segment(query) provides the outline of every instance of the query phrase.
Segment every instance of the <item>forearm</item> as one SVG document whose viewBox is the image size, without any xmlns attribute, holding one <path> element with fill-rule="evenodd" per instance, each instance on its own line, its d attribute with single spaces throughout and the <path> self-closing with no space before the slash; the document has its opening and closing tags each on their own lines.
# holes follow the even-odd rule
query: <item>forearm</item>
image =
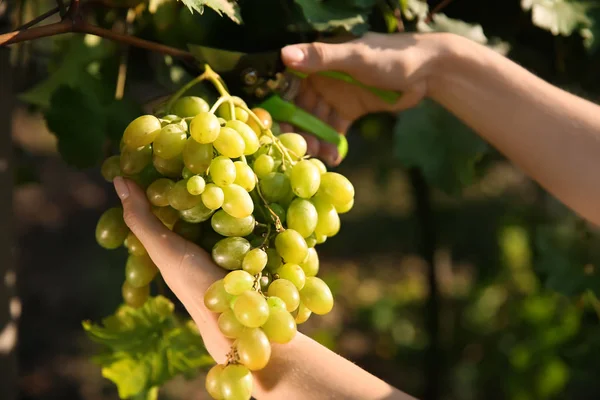
<svg viewBox="0 0 600 400">
<path fill-rule="evenodd" d="M 592 103 L 550 85 L 499 54 L 461 38 L 453 37 L 451 41 L 449 55 L 440 62 L 439 68 L 431 81 L 430 96 L 466 123 L 545 188 L 568 206 L 591 221 L 600 224 L 600 186 L 597 181 L 600 168 L 600 107 Z"/>
</svg>

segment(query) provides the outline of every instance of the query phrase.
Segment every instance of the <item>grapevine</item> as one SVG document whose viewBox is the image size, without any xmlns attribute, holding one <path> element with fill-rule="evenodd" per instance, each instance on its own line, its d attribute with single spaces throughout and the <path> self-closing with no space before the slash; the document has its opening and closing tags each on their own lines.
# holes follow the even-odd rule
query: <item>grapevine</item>
<svg viewBox="0 0 600 400">
<path fill-rule="evenodd" d="M 288 344 L 295 336 L 298 325 L 307 321 L 312 314 L 323 315 L 332 311 L 334 300 L 330 287 L 318 276 L 319 258 L 315 247 L 337 234 L 340 228 L 340 214 L 348 212 L 353 206 L 355 192 L 352 183 L 341 174 L 329 171 L 321 161 L 306 155 L 307 143 L 301 135 L 291 132 L 274 134 L 272 116 L 262 108 L 249 108 L 244 100 L 228 93 L 219 76 L 206 64 L 204 73 L 173 95 L 156 115 L 142 115 L 133 120 L 123 132 L 119 154 L 108 157 L 101 167 L 103 177 L 111 183 L 117 175 L 131 179 L 144 188 L 155 215 L 171 230 L 209 251 L 215 263 L 229 272 L 210 286 L 204 295 L 204 303 L 209 310 L 219 314 L 218 325 L 223 335 L 233 341 L 226 363 L 214 365 L 207 374 L 205 387 L 214 399 L 250 399 L 253 387 L 252 372 L 265 368 L 271 357 L 271 343 Z M 135 309 L 143 307 L 150 298 L 150 284 L 161 275 L 140 242 L 126 226 L 121 207 L 114 207 L 104 212 L 97 224 L 96 237 L 99 244 L 108 250 L 125 246 L 129 252 L 122 291 L 125 306 Z M 201 97 L 183 96 L 190 85 L 204 81 L 212 82 L 220 96 L 212 106 Z"/>
</svg>

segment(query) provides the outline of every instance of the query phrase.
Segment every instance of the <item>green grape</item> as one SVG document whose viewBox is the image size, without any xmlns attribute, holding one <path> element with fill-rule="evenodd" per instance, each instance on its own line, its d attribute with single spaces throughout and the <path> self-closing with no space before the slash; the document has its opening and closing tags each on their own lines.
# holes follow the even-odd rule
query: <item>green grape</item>
<svg viewBox="0 0 600 400">
<path fill-rule="evenodd" d="M 195 175 L 188 178 L 187 182 L 186 187 L 189 193 L 193 195 L 197 196 L 202 194 L 206 186 L 206 184 L 204 178 L 198 175 Z"/>
<path fill-rule="evenodd" d="M 123 134 L 123 142 L 126 147 L 131 150 L 144 146 L 146 146 L 152 143 L 160 131 L 161 125 L 159 119 L 152 115 L 143 115 L 133 120 L 126 128 Z"/>
<path fill-rule="evenodd" d="M 247 192 L 251 192 L 255 187 L 256 181 L 256 177 L 252 169 L 245 163 L 241 161 L 235 161 L 234 164 L 236 171 L 236 177 L 233 183 L 234 183 L 244 188 Z"/>
<path fill-rule="evenodd" d="M 144 304 L 150 295 L 150 289 L 149 285 L 138 288 L 132 287 L 126 280 L 122 286 L 122 296 L 124 301 L 127 306 L 134 308 L 139 308 L 144 305 Z"/>
<path fill-rule="evenodd" d="M 249 242 L 245 239 L 240 237 L 230 237 L 222 239 L 216 243 L 212 250 L 212 257 L 215 263 L 226 270 L 237 270 L 242 268 L 242 262 L 244 257 L 251 247 Z"/>
<path fill-rule="evenodd" d="M 213 114 L 209 112 L 201 112 L 192 119 L 190 123 L 190 133 L 192 138 L 199 143 L 204 144 L 213 143 L 218 136 L 221 128 L 218 118 Z"/>
<path fill-rule="evenodd" d="M 299 291 L 304 287 L 306 278 L 304 271 L 301 267 L 297 264 L 286 263 L 278 269 L 275 273 L 278 274 L 279 278 L 288 280 L 294 284 Z"/>
<path fill-rule="evenodd" d="M 220 364 L 216 364 L 209 370 L 206 376 L 205 383 L 205 389 L 213 399 L 222 399 L 223 397 L 221 386 L 221 379 L 222 373 L 226 366 Z"/>
<path fill-rule="evenodd" d="M 270 311 L 270 312 L 275 308 L 279 308 L 283 310 L 286 310 L 286 305 L 284 301 L 278 297 L 274 296 L 269 296 L 267 299 L 267 304 L 269 305 Z"/>
<path fill-rule="evenodd" d="M 321 174 L 323 174 L 327 172 L 327 169 L 324 163 L 320 160 L 316 158 L 311 158 L 307 161 L 309 161 L 316 165 L 319 170 Z"/>
<path fill-rule="evenodd" d="M 218 321 L 218 325 L 220 330 L 225 337 L 232 339 L 237 338 L 243 332 L 245 328 L 237 319 L 231 309 L 227 309 L 219 316 Z"/>
<path fill-rule="evenodd" d="M 208 209 L 215 210 L 221 207 L 224 201 L 224 194 L 223 189 L 212 183 L 206 185 L 204 192 L 201 195 L 202 202 Z"/>
<path fill-rule="evenodd" d="M 199 97 L 193 96 L 186 96 L 182 97 L 175 101 L 170 111 L 173 114 L 177 115 L 182 118 L 194 117 L 195 116 L 202 112 L 208 112 L 210 108 L 207 102 L 203 99 Z"/>
<path fill-rule="evenodd" d="M 295 230 L 305 238 L 309 237 L 314 232 L 318 222 L 318 215 L 317 210 L 313 204 L 309 201 L 304 199 L 297 198 L 292 201 L 288 208 L 286 218 L 288 228 Z"/>
<path fill-rule="evenodd" d="M 307 245 L 301 234 L 292 229 L 286 229 L 286 230 L 278 234 L 275 239 L 275 246 L 277 251 L 286 263 L 300 264 L 306 258 L 307 252 Z"/>
<path fill-rule="evenodd" d="M 259 248 L 254 248 L 247 253 L 244 258 L 242 262 L 242 269 L 247 272 L 253 275 L 259 274 L 265 267 L 267 263 L 268 258 L 267 253 L 263 250 Z"/>
<path fill-rule="evenodd" d="M 251 111 L 259 118 L 260 124 L 256 122 L 253 118 L 249 118 L 248 122 L 248 126 L 255 132 L 257 136 L 262 136 L 262 129 L 271 129 L 273 126 L 273 122 L 272 117 L 269 112 L 262 108 L 255 107 Z"/>
<path fill-rule="evenodd" d="M 114 155 L 109 157 L 102 163 L 101 170 L 101 174 L 104 179 L 108 182 L 112 182 L 114 178 L 121 175 L 120 162 L 120 155 Z"/>
<path fill-rule="evenodd" d="M 202 202 L 194 207 L 186 210 L 179 211 L 178 216 L 183 220 L 187 222 L 196 224 L 207 220 L 213 215 L 214 211 L 206 207 L 203 202 Z"/>
<path fill-rule="evenodd" d="M 120 168 L 123 174 L 131 176 L 140 173 L 152 160 L 152 145 L 148 145 L 143 147 L 132 149 L 127 148 L 123 150 L 120 156 Z"/>
<path fill-rule="evenodd" d="M 288 176 L 282 173 L 276 172 L 272 172 L 260 178 L 259 186 L 263 195 L 268 202 L 277 202 L 287 197 L 291 192 L 290 182 Z"/>
<path fill-rule="evenodd" d="M 300 292 L 300 297 L 303 304 L 315 314 L 322 315 L 329 313 L 333 309 L 334 301 L 333 296 L 329 287 L 324 281 L 317 277 L 314 276 L 306 278 L 306 282 L 304 287 Z"/>
<path fill-rule="evenodd" d="M 261 370 L 267 365 L 271 355 L 271 347 L 268 336 L 259 328 L 245 329 L 237 339 L 235 345 L 237 349 L 237 353 L 242 364 L 252 371 Z"/>
<path fill-rule="evenodd" d="M 233 306 L 234 313 L 239 322 L 245 326 L 251 328 L 255 328 L 259 327 L 265 323 L 269 314 L 269 308 L 265 299 L 261 294 L 255 291 L 246 291 L 237 297 Z"/>
<path fill-rule="evenodd" d="M 173 232 L 186 239 L 190 241 L 195 242 L 199 240 L 201 236 L 201 232 L 202 228 L 199 224 L 186 221 L 182 219 L 176 222 L 172 228 Z"/>
<path fill-rule="evenodd" d="M 233 162 L 230 158 L 223 156 L 217 156 L 212 160 L 210 164 L 209 171 L 210 176 L 215 184 L 222 187 L 232 184 L 235 180 L 236 176 L 236 170 L 235 166 Z"/>
<path fill-rule="evenodd" d="M 183 167 L 183 168 L 181 172 L 181 176 L 183 179 L 187 179 L 191 178 L 191 177 L 196 175 L 186 167 Z"/>
<path fill-rule="evenodd" d="M 154 141 L 153 146 L 154 154 L 164 159 L 171 159 L 182 153 L 183 150 L 186 144 L 187 135 L 183 128 L 178 124 L 171 124 L 162 128 Z"/>
<path fill-rule="evenodd" d="M 266 267 L 269 271 L 273 272 L 277 270 L 283 263 L 281 257 L 275 248 L 267 248 L 266 252 L 268 259 Z"/>
<path fill-rule="evenodd" d="M 213 158 L 213 144 L 200 144 L 190 137 L 189 137 L 183 150 L 183 162 L 186 168 L 195 174 L 204 174 L 208 168 Z"/>
<path fill-rule="evenodd" d="M 258 138 L 255 132 L 245 123 L 240 120 L 231 120 L 226 123 L 226 126 L 231 128 L 237 132 L 243 140 L 245 144 L 243 155 L 252 155 L 257 151 L 260 146 Z"/>
<path fill-rule="evenodd" d="M 309 236 L 310 237 L 305 238 L 307 245 L 307 247 L 312 248 L 314 248 L 317 243 L 316 237 L 314 233 Z"/>
<path fill-rule="evenodd" d="M 161 120 L 161 124 L 163 127 L 170 124 L 175 123 L 182 121 L 181 117 L 178 116 L 174 114 L 168 114 L 159 119 Z"/>
<path fill-rule="evenodd" d="M 276 343 L 284 344 L 290 342 L 294 337 L 296 335 L 297 329 L 296 323 L 293 316 L 285 308 L 275 307 L 271 307 L 269 313 L 269 317 L 265 323 L 261 328 L 266 335 L 269 341 Z"/>
<path fill-rule="evenodd" d="M 318 254 L 315 248 L 308 248 L 307 255 L 304 261 L 300 265 L 300 266 L 304 272 L 306 277 L 316 276 L 318 273 L 320 264 Z"/>
<path fill-rule="evenodd" d="M 335 208 L 338 214 L 343 214 L 348 212 L 353 208 L 354 204 L 354 198 L 347 203 L 341 206 L 335 206 Z"/>
<path fill-rule="evenodd" d="M 254 284 L 254 277 L 247 272 L 242 270 L 237 270 L 229 272 L 225 277 L 224 280 L 224 286 L 226 291 L 230 294 L 236 296 L 240 295 L 246 291 L 251 290 Z"/>
<path fill-rule="evenodd" d="M 300 159 L 306 155 L 307 148 L 307 144 L 305 138 L 299 134 L 295 133 L 285 133 L 278 136 L 278 138 L 285 147 L 292 153 L 291 156 L 296 159 Z"/>
<path fill-rule="evenodd" d="M 222 188 L 224 195 L 224 200 L 222 206 L 223 210 L 235 218 L 245 218 L 253 214 L 254 208 L 254 204 L 249 193 L 240 186 L 235 184 L 231 184 Z"/>
<path fill-rule="evenodd" d="M 311 315 L 313 313 L 301 302 L 297 310 L 296 317 L 295 315 L 295 320 L 296 324 L 301 324 L 307 321 Z"/>
<path fill-rule="evenodd" d="M 175 157 L 171 159 L 167 160 L 154 155 L 152 160 L 154 166 L 158 172 L 164 176 L 171 178 L 178 178 L 181 174 L 184 166 L 182 157 Z"/>
<path fill-rule="evenodd" d="M 152 211 L 155 216 L 166 226 L 167 226 L 170 230 L 179 218 L 179 212 L 168 205 L 167 207 L 153 207 Z"/>
<path fill-rule="evenodd" d="M 154 278 L 158 272 L 158 268 L 147 254 L 140 256 L 129 255 L 125 268 L 125 278 L 129 285 L 135 288 L 139 288 L 148 285 Z"/>
<path fill-rule="evenodd" d="M 325 242 L 327 240 L 327 236 L 325 235 L 318 234 L 317 236 L 316 234 L 316 242 L 317 244 L 321 244 Z"/>
<path fill-rule="evenodd" d="M 207 308 L 211 311 L 215 312 L 220 313 L 224 312 L 229 309 L 230 303 L 233 297 L 225 291 L 223 279 L 219 279 L 211 284 L 207 290 L 204 295 L 204 303 Z"/>
<path fill-rule="evenodd" d="M 294 311 L 298 306 L 300 301 L 300 297 L 299 292 L 295 285 L 291 282 L 285 279 L 277 279 L 272 281 L 268 289 L 268 296 L 274 296 L 279 298 L 285 302 L 286 306 L 286 310 L 290 312 Z"/>
<path fill-rule="evenodd" d="M 318 214 L 318 220 L 317 225 L 315 228 L 315 233 L 317 236 L 317 242 L 319 242 L 319 236 L 323 235 L 329 237 L 334 236 L 340 230 L 340 221 L 339 216 L 333 205 L 327 202 L 319 196 L 312 199 Z"/>
<path fill-rule="evenodd" d="M 231 116 L 231 110 L 229 102 L 224 102 L 217 110 L 217 114 L 222 118 L 228 121 L 234 119 Z M 238 106 L 234 106 L 234 111 L 235 119 L 245 123 L 249 120 L 249 115 L 247 111 Z M 237 96 L 232 96 L 239 98 Z"/>
<path fill-rule="evenodd" d="M 317 191 L 319 189 L 321 174 L 317 166 L 308 160 L 302 160 L 293 166 L 290 172 L 290 182 L 293 192 L 299 197 L 307 199 L 312 197 Z"/>
<path fill-rule="evenodd" d="M 105 211 L 100 217 L 96 226 L 95 236 L 98 244 L 105 249 L 115 249 L 122 246 L 129 232 L 129 229 L 123 218 L 123 209 L 120 207 L 113 207 Z"/>
<path fill-rule="evenodd" d="M 263 271 L 259 281 L 260 286 L 263 293 L 266 293 L 270 284 L 272 281 L 272 277 L 270 273 L 266 271 Z"/>
<path fill-rule="evenodd" d="M 211 225 L 215 232 L 219 233 L 220 235 L 230 237 L 237 236 L 241 237 L 249 235 L 255 229 L 255 219 L 252 215 L 242 218 L 233 217 L 225 212 L 224 210 L 219 210 L 211 217 Z"/>
<path fill-rule="evenodd" d="M 253 168 L 256 175 L 260 178 L 262 178 L 273 172 L 275 167 L 275 163 L 273 157 L 267 154 L 260 154 L 255 160 L 253 164 Z"/>
<path fill-rule="evenodd" d="M 250 400 L 252 395 L 253 387 L 253 381 L 252 376 L 247 367 L 239 364 L 231 364 L 226 366 L 219 378 L 221 385 L 222 400 Z"/>
<path fill-rule="evenodd" d="M 162 177 L 162 176 L 155 168 L 152 163 L 149 163 L 135 178 L 136 183 L 143 189 L 146 190 L 149 185 L 156 180 Z"/>
<path fill-rule="evenodd" d="M 171 191 L 175 184 L 171 179 L 165 178 L 160 178 L 151 183 L 146 190 L 147 197 L 150 203 L 155 206 L 164 207 L 169 205 L 168 197 L 168 193 Z"/>
<path fill-rule="evenodd" d="M 280 204 L 276 203 L 270 203 L 269 206 L 273 212 L 277 215 L 280 220 L 282 224 L 286 222 L 287 217 L 286 214 L 286 210 Z"/>
<path fill-rule="evenodd" d="M 140 241 L 133 233 L 134 232 L 129 232 L 124 242 L 125 247 L 128 249 L 129 254 L 137 256 L 141 256 L 147 254 L 147 252 L 143 245 Z"/>
<path fill-rule="evenodd" d="M 189 193 L 187 189 L 187 182 L 184 180 L 180 180 L 173 185 L 172 189 L 168 192 L 167 196 L 169 205 L 175 209 L 180 211 L 189 209 L 194 207 L 198 205 L 202 200 L 201 196 L 195 196 Z"/>
<path fill-rule="evenodd" d="M 241 157 L 244 153 L 245 147 L 245 143 L 243 139 L 239 133 L 233 129 L 229 127 L 225 126 L 226 127 L 221 127 L 220 132 L 213 144 L 215 149 L 222 155 L 231 158 L 236 158 Z"/>
<path fill-rule="evenodd" d="M 352 183 L 345 177 L 339 173 L 331 172 L 327 172 L 321 175 L 321 184 L 317 193 L 324 200 L 335 206 L 343 207 L 354 198 L 355 192 Z"/>
</svg>

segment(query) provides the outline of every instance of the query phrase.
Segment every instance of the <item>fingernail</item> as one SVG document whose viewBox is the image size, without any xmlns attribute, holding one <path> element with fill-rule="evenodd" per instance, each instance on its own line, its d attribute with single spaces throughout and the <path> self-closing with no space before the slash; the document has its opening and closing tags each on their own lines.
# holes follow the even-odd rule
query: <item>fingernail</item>
<svg viewBox="0 0 600 400">
<path fill-rule="evenodd" d="M 121 199 L 121 200 L 125 200 L 129 195 L 129 189 L 126 183 L 122 177 L 118 176 L 116 177 L 115 177 L 113 181 L 115 189 L 118 195 Z"/>
<path fill-rule="evenodd" d="M 287 61 L 295 64 L 300 63 L 304 60 L 304 52 L 300 49 L 298 47 L 292 46 L 287 46 L 282 49 L 282 55 Z"/>
</svg>

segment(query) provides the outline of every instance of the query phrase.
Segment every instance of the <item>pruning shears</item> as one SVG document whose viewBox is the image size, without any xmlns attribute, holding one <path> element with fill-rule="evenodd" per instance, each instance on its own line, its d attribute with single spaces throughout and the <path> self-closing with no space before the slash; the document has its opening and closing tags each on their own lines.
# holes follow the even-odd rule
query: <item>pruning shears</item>
<svg viewBox="0 0 600 400">
<path fill-rule="evenodd" d="M 342 159 L 346 156 L 348 149 L 348 143 L 345 137 L 328 124 L 309 113 L 294 105 L 291 101 L 297 94 L 300 86 L 300 81 L 307 75 L 288 68 L 283 64 L 280 50 L 255 53 L 245 53 L 195 45 L 188 45 L 190 51 L 197 61 L 207 64 L 227 82 L 230 93 L 243 97 L 255 106 L 263 108 L 270 113 L 274 120 L 290 123 L 300 129 L 336 146 Z M 318 74 L 335 79 L 339 79 L 366 89 L 372 92 L 385 101 L 394 104 L 402 94 L 397 92 L 384 90 L 364 85 L 345 73 L 334 71 L 326 71 Z"/>
</svg>

